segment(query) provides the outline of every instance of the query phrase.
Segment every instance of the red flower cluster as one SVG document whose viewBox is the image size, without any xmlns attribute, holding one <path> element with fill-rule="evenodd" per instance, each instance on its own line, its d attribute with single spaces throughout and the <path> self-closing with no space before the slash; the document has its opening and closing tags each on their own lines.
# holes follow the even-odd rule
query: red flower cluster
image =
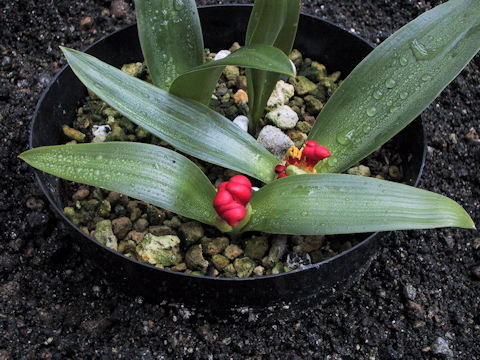
<svg viewBox="0 0 480 360">
<path fill-rule="evenodd" d="M 329 150 L 325 147 L 317 144 L 315 141 L 311 140 L 306 142 L 305 146 L 303 149 L 302 156 L 307 160 L 304 160 L 308 163 L 315 164 L 312 166 L 314 166 L 320 161 L 324 159 L 329 157 L 331 155 Z"/>
<path fill-rule="evenodd" d="M 236 226 L 240 221 L 244 219 L 246 215 L 246 211 L 245 207 L 251 199 L 252 185 L 248 178 L 242 175 L 236 175 L 227 182 L 222 182 L 218 187 L 218 191 L 215 197 L 213 204 L 214 207 L 219 216 L 231 226 Z"/>
<path fill-rule="evenodd" d="M 278 178 L 282 178 L 288 176 L 285 171 L 288 165 L 292 165 L 312 173 L 316 173 L 315 167 L 319 161 L 329 157 L 331 155 L 329 150 L 326 147 L 319 145 L 313 140 L 308 140 L 304 147 L 300 150 L 294 146 L 289 149 L 287 153 L 286 158 L 285 165 L 280 164 L 275 167 L 275 171 L 278 175 Z"/>
<path fill-rule="evenodd" d="M 278 175 L 277 178 L 282 178 L 288 176 L 285 172 L 286 168 L 286 165 L 285 165 L 280 164 L 275 167 L 275 171 Z"/>
</svg>

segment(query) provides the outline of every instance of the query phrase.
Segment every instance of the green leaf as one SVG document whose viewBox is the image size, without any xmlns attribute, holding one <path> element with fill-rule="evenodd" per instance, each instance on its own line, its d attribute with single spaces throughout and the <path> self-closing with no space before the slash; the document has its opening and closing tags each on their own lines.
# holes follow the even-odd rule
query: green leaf
<svg viewBox="0 0 480 360">
<path fill-rule="evenodd" d="M 159 87 L 166 90 L 178 75 L 190 69 L 203 63 L 203 53 L 204 47 L 201 27 L 195 0 L 135 0 L 138 32 L 143 54 L 154 84 Z"/>
<path fill-rule="evenodd" d="M 400 29 L 369 54 L 352 72 L 343 82 L 330 99 L 319 115 L 309 137 L 330 150 L 333 157 L 327 162 L 321 162 L 317 167 L 318 172 L 342 172 L 378 148 L 396 134 L 421 113 L 458 74 L 478 51 L 480 47 L 480 2 L 476 0 L 451 0 L 425 13 Z"/>
<path fill-rule="evenodd" d="M 283 178 L 265 186 L 253 195 L 250 203 L 253 209 L 252 218 L 242 231 L 261 231 L 273 233 L 309 235 L 320 234 L 337 234 L 396 230 L 405 229 L 419 229 L 452 226 L 475 229 L 472 220 L 463 208 L 451 199 L 437 194 L 405 185 L 366 177 L 338 174 L 310 174 Z"/>
<path fill-rule="evenodd" d="M 246 45 L 255 44 L 263 44 L 272 45 L 280 49 L 288 56 L 293 46 L 298 25 L 300 10 L 300 0 L 256 0 L 250 17 L 245 41 Z M 249 94 L 249 101 L 250 117 L 249 130 L 253 135 L 256 131 L 258 126 L 258 120 L 262 115 L 268 100 L 280 76 L 276 73 L 267 72 L 262 70 L 246 69 Z"/>
<path fill-rule="evenodd" d="M 70 49 L 62 48 L 72 69 L 82 82 L 93 92 L 126 117 L 161 139 L 183 152 L 206 161 L 244 173 L 265 182 L 273 181 L 275 175 L 274 168 L 277 162 L 276 158 L 252 137 L 229 120 L 207 107 L 192 100 L 181 98 L 131 76 L 87 54 Z"/>
<path fill-rule="evenodd" d="M 212 206 L 216 191 L 206 176 L 194 163 L 178 153 L 161 147 L 147 144 L 127 142 L 108 142 L 106 143 L 50 146 L 31 149 L 21 154 L 20 158 L 32 166 L 38 169 L 68 180 L 99 187 L 118 192 L 174 212 L 180 215 L 200 221 L 207 224 L 214 224 L 216 214 Z"/>
<path fill-rule="evenodd" d="M 223 59 L 209 62 L 199 66 L 177 77 L 171 86 L 169 90 L 173 94 L 194 100 L 207 105 L 211 97 L 212 93 L 224 67 L 228 65 L 232 65 L 263 70 L 287 75 L 294 76 L 295 71 L 288 57 L 279 49 L 269 45 L 257 44 L 243 47 L 232 53 Z"/>
</svg>

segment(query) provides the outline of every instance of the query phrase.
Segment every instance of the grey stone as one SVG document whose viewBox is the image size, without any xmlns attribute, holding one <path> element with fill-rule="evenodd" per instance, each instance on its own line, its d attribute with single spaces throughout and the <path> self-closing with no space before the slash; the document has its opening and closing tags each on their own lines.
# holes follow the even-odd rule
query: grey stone
<svg viewBox="0 0 480 360">
<path fill-rule="evenodd" d="M 244 257 L 239 259 L 235 259 L 234 264 L 235 269 L 239 278 L 245 278 L 250 276 L 254 269 L 256 265 L 254 261 L 247 257 Z"/>
<path fill-rule="evenodd" d="M 112 221 L 113 231 L 116 236 L 120 239 L 126 238 L 125 237 L 132 228 L 132 223 L 130 219 L 124 216 L 122 216 Z"/>
<path fill-rule="evenodd" d="M 266 125 L 261 131 L 259 135 L 257 140 L 279 160 L 283 159 L 288 149 L 294 145 L 293 141 L 285 134 L 281 130 L 276 127 L 270 125 Z"/>
<path fill-rule="evenodd" d="M 204 236 L 204 230 L 201 224 L 192 220 L 191 222 L 183 223 L 179 228 L 179 234 L 186 246 L 184 247 L 188 248 L 191 245 L 195 243 Z"/>
<path fill-rule="evenodd" d="M 208 267 L 209 263 L 208 261 L 204 259 L 203 254 L 202 246 L 198 244 L 199 245 L 194 245 L 189 248 L 185 256 L 185 261 L 188 267 L 189 268 L 193 270 L 198 270 L 203 273 L 205 273 Z"/>
<path fill-rule="evenodd" d="M 403 295 L 408 299 L 413 301 L 416 297 L 416 289 L 410 284 L 406 284 L 403 289 Z"/>
<path fill-rule="evenodd" d="M 97 222 L 95 230 L 90 234 L 93 238 L 106 246 L 114 250 L 117 250 L 118 244 L 117 237 L 113 234 L 112 224 L 110 220 L 103 220 L 98 222 Z"/>
<path fill-rule="evenodd" d="M 368 177 L 371 176 L 371 172 L 369 167 L 363 165 L 359 165 L 359 166 L 348 169 L 348 174 L 352 175 L 356 175 Z"/>
<path fill-rule="evenodd" d="M 276 265 L 283 255 L 284 255 L 287 248 L 287 236 L 285 235 L 276 235 L 273 239 L 267 259 L 266 264 L 267 266 L 272 267 Z"/>
<path fill-rule="evenodd" d="M 268 240 L 267 238 L 263 236 L 258 236 L 260 237 L 253 237 L 246 242 L 245 255 L 250 258 L 255 259 L 262 259 L 264 255 L 268 248 Z"/>
<path fill-rule="evenodd" d="M 137 253 L 142 260 L 151 264 L 160 264 L 164 266 L 169 266 L 176 265 L 183 261 L 182 257 L 179 250 L 180 239 L 176 236 L 171 235 L 157 236 L 150 234 L 146 234 L 142 242 L 137 247 Z"/>
<path fill-rule="evenodd" d="M 290 108 L 290 107 L 286 105 L 282 105 L 277 107 L 273 110 L 266 114 L 266 119 L 277 126 L 277 127 L 281 129 L 286 130 L 294 128 L 297 123 L 299 119 L 297 113 Z"/>
<path fill-rule="evenodd" d="M 449 344 L 447 340 L 446 340 L 441 337 L 437 337 L 433 343 L 432 342 L 431 349 L 432 353 L 436 355 L 440 355 L 444 356 L 448 358 L 452 358 L 453 356 L 453 351 L 449 348 Z"/>
<path fill-rule="evenodd" d="M 267 106 L 269 109 L 273 109 L 279 106 L 287 104 L 289 100 L 293 97 L 295 91 L 293 85 L 286 83 L 282 80 L 277 82 L 276 86 L 267 102 Z"/>
<path fill-rule="evenodd" d="M 237 245 L 233 244 L 229 245 L 228 245 L 224 251 L 224 255 L 229 259 L 232 260 L 238 257 L 243 254 L 243 250 Z"/>
</svg>

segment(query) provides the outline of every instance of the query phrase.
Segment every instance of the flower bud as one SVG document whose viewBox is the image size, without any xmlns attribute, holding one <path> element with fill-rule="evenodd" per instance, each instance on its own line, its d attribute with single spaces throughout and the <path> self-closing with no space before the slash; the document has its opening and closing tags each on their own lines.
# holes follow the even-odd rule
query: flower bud
<svg viewBox="0 0 480 360">
<path fill-rule="evenodd" d="M 244 185 L 251 188 L 252 186 L 251 182 L 250 181 L 246 176 L 240 175 L 235 175 L 237 176 L 233 176 L 229 181 L 229 183 L 235 183 Z"/>
<path fill-rule="evenodd" d="M 222 182 L 218 187 L 218 191 L 214 200 L 213 205 L 218 215 L 231 226 L 236 226 L 246 215 L 245 205 L 247 205 L 251 198 L 252 186 L 249 179 L 242 175 L 233 176 L 228 182 Z"/>
<path fill-rule="evenodd" d="M 236 205 L 234 206 L 233 206 L 228 210 L 222 213 L 221 217 L 231 226 L 235 226 L 244 218 L 246 214 L 246 210 L 245 207 L 238 203 L 232 203 Z"/>
<path fill-rule="evenodd" d="M 302 152 L 302 154 L 306 159 L 307 161 L 312 162 L 317 162 L 324 159 L 329 157 L 330 156 L 330 152 L 329 151 L 326 147 L 319 145 L 315 142 L 315 141 L 311 140 L 306 142 L 305 147 Z"/>
<path fill-rule="evenodd" d="M 217 211 L 218 213 L 218 209 L 225 205 L 230 203 L 234 200 L 232 196 L 228 191 L 224 190 L 219 190 L 215 196 L 213 205 L 214 207 Z"/>
<path fill-rule="evenodd" d="M 227 189 L 226 188 L 226 184 L 227 186 L 228 182 L 224 182 L 220 183 L 218 187 L 218 191 L 223 190 Z"/>
<path fill-rule="evenodd" d="M 249 187 L 245 185 L 238 183 L 234 183 L 230 182 L 226 185 L 226 189 L 233 197 L 233 199 L 237 201 L 243 205 L 245 205 L 250 201 L 251 195 L 251 186 Z"/>
</svg>

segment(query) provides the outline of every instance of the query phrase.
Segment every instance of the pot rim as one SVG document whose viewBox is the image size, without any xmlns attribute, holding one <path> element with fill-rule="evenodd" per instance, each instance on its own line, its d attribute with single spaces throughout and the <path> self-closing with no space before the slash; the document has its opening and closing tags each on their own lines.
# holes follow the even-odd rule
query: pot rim
<svg viewBox="0 0 480 360">
<path fill-rule="evenodd" d="M 34 168 L 35 178 L 42 191 L 61 218 L 73 228 L 77 233 L 116 256 L 120 256 L 125 260 L 130 261 L 153 270 L 167 273 L 174 276 L 183 276 L 196 279 L 203 281 L 212 281 L 241 282 L 261 280 L 280 277 L 321 267 L 325 264 L 332 262 L 366 245 L 376 237 L 380 235 L 380 232 L 371 233 L 370 235 L 351 248 L 323 261 L 290 271 L 278 274 L 264 275 L 259 277 L 237 278 L 223 278 L 211 276 L 195 275 L 166 269 L 162 269 L 126 256 L 102 244 L 86 234 L 68 218 L 51 197 L 39 175 L 41 171 Z M 36 105 L 30 128 L 29 141 L 29 149 L 33 149 L 33 128 L 44 99 L 47 95 L 51 87 L 69 66 L 67 63 L 57 72 L 41 95 Z M 301 12 L 299 22 L 302 16 L 326 23 L 330 26 L 334 27 L 343 31 L 363 42 L 373 49 L 374 45 L 357 34 L 352 32 L 337 24 L 319 17 Z M 422 159 L 419 171 L 412 186 L 417 187 L 423 172 L 427 148 L 426 141 L 426 136 L 423 125 L 423 116 L 421 113 L 417 118 L 421 119 L 423 133 L 424 143 L 422 154 Z M 135 22 L 115 31 L 103 37 L 81 50 L 83 52 L 87 52 L 92 48 L 104 41 L 104 40 L 132 27 L 136 27 L 137 23 Z M 248 8 L 253 8 L 253 4 L 222 4 L 218 5 L 208 5 L 198 6 L 198 9 L 207 8 L 235 8 L 241 7 Z M 283 235 L 281 234 L 271 234 L 274 235 Z"/>
</svg>

